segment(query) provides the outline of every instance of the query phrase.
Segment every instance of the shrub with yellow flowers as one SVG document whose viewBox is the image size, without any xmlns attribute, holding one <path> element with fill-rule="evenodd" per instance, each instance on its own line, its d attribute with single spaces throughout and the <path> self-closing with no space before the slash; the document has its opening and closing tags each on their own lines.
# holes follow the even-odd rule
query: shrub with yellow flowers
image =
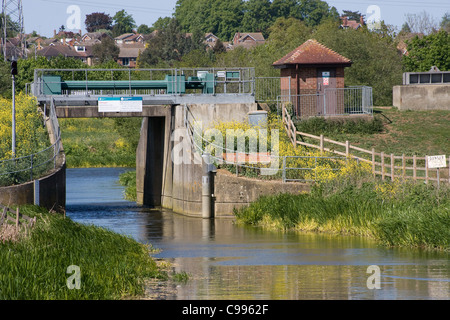
<svg viewBox="0 0 450 320">
<path fill-rule="evenodd" d="M 37 103 L 35 99 L 23 93 L 16 94 L 16 102 L 15 106 L 16 114 L 16 157 L 26 156 L 42 150 L 49 146 L 49 140 L 46 130 L 43 126 L 42 118 L 37 109 Z M 12 102 L 10 99 L 0 98 L 0 161 L 12 158 Z"/>
<path fill-rule="evenodd" d="M 319 182 L 329 181 L 350 174 L 354 174 L 360 171 L 367 173 L 371 173 L 371 166 L 365 163 L 360 163 L 354 160 L 341 157 L 337 157 L 333 154 L 316 150 L 310 150 L 300 145 L 294 146 L 289 138 L 279 117 L 275 114 L 270 114 L 268 118 L 267 125 L 263 127 L 251 126 L 248 121 L 244 122 L 233 121 L 229 122 L 219 122 L 215 123 L 214 127 L 222 136 L 222 146 L 225 153 L 241 151 L 237 145 L 238 141 L 245 141 L 245 152 L 256 151 L 249 146 L 258 146 L 257 152 L 262 152 L 266 151 L 277 157 L 277 169 L 282 169 L 285 164 L 286 170 L 286 179 L 292 179 L 307 180 Z M 260 168 L 273 166 L 273 163 L 267 164 L 261 162 L 255 163 L 250 163 L 247 158 L 244 163 L 240 162 L 240 173 L 252 177 L 257 176 Z M 278 170 L 277 173 L 263 178 L 276 179 L 280 179 L 282 175 L 282 170 Z M 222 167 L 234 172 L 236 170 L 234 165 L 222 165 Z M 203 143 L 204 149 L 208 147 L 208 141 L 204 138 Z M 278 139 L 271 139 L 274 134 L 278 134 Z M 215 156 L 214 151 L 211 147 L 208 151 Z M 230 143 L 227 143 L 226 138 L 234 140 Z M 265 130 L 266 134 L 261 134 L 261 130 Z M 215 147 L 219 142 L 215 138 Z M 220 159 L 216 154 L 216 160 Z"/>
</svg>

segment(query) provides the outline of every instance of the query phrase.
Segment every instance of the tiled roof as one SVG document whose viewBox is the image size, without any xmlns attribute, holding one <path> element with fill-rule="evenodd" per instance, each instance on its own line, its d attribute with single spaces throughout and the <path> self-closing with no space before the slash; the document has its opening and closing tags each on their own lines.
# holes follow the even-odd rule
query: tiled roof
<svg viewBox="0 0 450 320">
<path fill-rule="evenodd" d="M 314 39 L 310 39 L 294 50 L 282 58 L 272 64 L 275 66 L 278 66 L 290 64 L 345 64 L 349 65 L 353 62 L 351 60 L 324 46 Z"/>
</svg>

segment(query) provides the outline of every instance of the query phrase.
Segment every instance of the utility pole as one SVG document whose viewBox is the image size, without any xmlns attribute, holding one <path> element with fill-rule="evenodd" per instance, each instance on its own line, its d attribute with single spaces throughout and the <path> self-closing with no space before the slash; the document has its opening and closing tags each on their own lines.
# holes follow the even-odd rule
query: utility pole
<svg viewBox="0 0 450 320">
<path fill-rule="evenodd" d="M 26 43 L 24 32 L 24 21 L 22 0 L 2 0 L 1 23 L 3 27 L 1 38 L 2 51 L 5 62 L 13 56 L 20 58 L 26 58 L 27 54 Z M 10 40 L 15 37 L 14 41 Z"/>
<path fill-rule="evenodd" d="M 12 86 L 12 157 L 15 158 L 16 154 L 16 130 L 15 111 L 15 77 L 18 73 L 17 66 L 17 61 L 14 60 L 14 57 L 11 63 Z"/>
</svg>

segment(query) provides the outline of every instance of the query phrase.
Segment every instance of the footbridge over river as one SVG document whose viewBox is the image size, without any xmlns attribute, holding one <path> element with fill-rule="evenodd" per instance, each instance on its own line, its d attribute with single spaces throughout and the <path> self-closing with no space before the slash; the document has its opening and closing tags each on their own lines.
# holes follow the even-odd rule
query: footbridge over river
<svg viewBox="0 0 450 320">
<path fill-rule="evenodd" d="M 187 118 L 202 124 L 203 129 L 210 127 L 215 121 L 244 121 L 250 113 L 259 112 L 255 97 L 255 73 L 253 68 L 227 68 L 219 69 L 198 68 L 194 69 L 138 69 L 134 70 L 122 69 L 68 69 L 36 70 L 30 90 L 46 113 L 51 108 L 59 118 L 118 117 L 143 117 L 136 160 L 137 182 L 137 203 L 149 206 L 161 206 L 183 214 L 208 217 L 232 214 L 233 206 L 239 202 L 247 204 L 252 197 L 245 193 L 254 192 L 252 187 L 237 187 L 236 182 L 223 185 L 221 189 L 230 189 L 217 197 L 218 190 L 207 189 L 210 199 L 216 194 L 215 203 L 207 202 L 209 214 L 205 214 L 204 186 L 205 172 L 205 165 L 191 144 L 177 152 L 173 152 L 176 145 L 181 143 L 185 146 L 189 138 L 180 132 L 188 132 Z M 190 161 L 176 161 L 176 157 Z"/>
</svg>

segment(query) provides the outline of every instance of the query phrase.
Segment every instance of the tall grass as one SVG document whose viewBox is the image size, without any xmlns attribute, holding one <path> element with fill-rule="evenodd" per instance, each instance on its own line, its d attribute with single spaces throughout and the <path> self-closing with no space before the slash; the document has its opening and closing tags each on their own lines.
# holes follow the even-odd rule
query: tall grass
<svg viewBox="0 0 450 320">
<path fill-rule="evenodd" d="M 311 193 L 298 195 L 284 194 L 262 197 L 248 207 L 234 210 L 239 223 L 275 229 L 321 232 L 365 236 L 373 238 L 385 245 L 390 246 L 419 247 L 446 251 L 450 250 L 450 187 L 444 186 L 438 191 L 434 186 L 411 182 L 404 182 L 384 183 L 368 179 L 357 181 L 345 177 L 313 188 Z"/>
<path fill-rule="evenodd" d="M 35 207 L 23 207 L 20 211 L 31 217 L 37 216 L 37 223 L 29 236 L 16 243 L 8 242 L 0 243 L 0 299 L 14 300 L 18 299 L 23 300 L 74 299 L 78 300 L 115 299 L 128 298 L 144 294 L 144 280 L 150 278 L 166 278 L 165 274 L 160 272 L 149 254 L 150 248 L 131 239 L 99 227 L 82 225 L 56 214 L 51 214 Z M 67 268 L 72 265 L 80 266 L 81 275 L 81 289 L 69 289 L 67 285 L 67 279 L 72 275 L 67 273 Z"/>
</svg>

